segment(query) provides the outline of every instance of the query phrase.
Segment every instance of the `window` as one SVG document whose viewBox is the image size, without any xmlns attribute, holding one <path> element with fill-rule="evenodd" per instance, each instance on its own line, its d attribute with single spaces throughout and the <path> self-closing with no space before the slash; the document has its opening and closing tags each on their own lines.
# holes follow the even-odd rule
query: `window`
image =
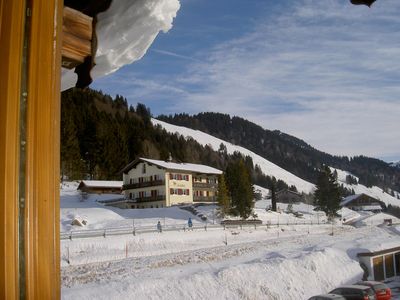
<svg viewBox="0 0 400 300">
<path fill-rule="evenodd" d="M 146 165 L 147 164 L 143 163 L 142 168 L 142 174 L 145 174 L 146 172 Z"/>
<path fill-rule="evenodd" d="M 172 187 L 170 190 L 170 194 L 173 195 L 174 193 L 174 189 Z"/>
</svg>

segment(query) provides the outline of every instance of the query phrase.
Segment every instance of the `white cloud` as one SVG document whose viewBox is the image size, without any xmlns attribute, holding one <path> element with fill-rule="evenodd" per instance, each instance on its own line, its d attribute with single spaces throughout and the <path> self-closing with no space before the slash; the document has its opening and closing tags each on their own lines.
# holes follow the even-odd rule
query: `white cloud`
<svg viewBox="0 0 400 300">
<path fill-rule="evenodd" d="M 127 80 L 124 95 L 141 99 L 168 103 L 159 110 L 152 108 L 155 113 L 162 113 L 215 111 L 241 116 L 249 119 L 268 129 L 277 129 L 304 139 L 316 148 L 333 154 L 346 155 L 367 155 L 377 157 L 400 156 L 400 60 L 400 17 L 400 2 L 396 0 L 377 1 L 372 8 L 353 6 L 346 0 L 310 0 L 296 1 L 292 0 L 283 5 L 257 21 L 252 31 L 234 39 L 222 42 L 211 49 L 199 48 L 199 52 L 183 57 L 182 61 L 188 63 L 185 72 L 171 70 L 171 75 L 153 74 L 151 80 L 125 72 L 123 77 Z M 178 53 L 157 49 L 159 53 L 179 57 Z M 196 62 L 189 58 L 195 56 Z"/>
<path fill-rule="evenodd" d="M 382 157 L 397 153 L 400 157 L 400 61 L 400 20 L 398 16 L 400 3 L 394 0 L 380 1 L 371 9 L 352 6 L 346 1 L 328 1 L 306 0 L 281 15 L 270 16 L 260 22 L 253 32 L 237 39 L 222 43 L 213 49 L 203 63 L 194 63 L 183 77 L 175 81 L 175 85 L 183 87 L 188 84 L 201 86 L 201 90 L 194 92 L 187 88 L 187 97 L 179 99 L 170 108 L 170 112 L 181 111 L 191 112 L 208 111 L 218 111 L 246 117 L 269 129 L 278 129 L 304 139 L 317 148 L 333 154 L 350 155 L 360 154 Z"/>
</svg>

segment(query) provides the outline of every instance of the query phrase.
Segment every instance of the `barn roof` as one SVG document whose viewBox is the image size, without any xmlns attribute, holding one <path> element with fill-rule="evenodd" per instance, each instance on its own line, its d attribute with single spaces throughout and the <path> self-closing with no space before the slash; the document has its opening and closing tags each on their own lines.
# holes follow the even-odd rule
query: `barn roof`
<svg viewBox="0 0 400 300">
<path fill-rule="evenodd" d="M 357 199 L 362 196 L 364 196 L 370 198 L 374 200 L 378 203 L 379 201 L 379 203 L 383 202 L 379 200 L 366 194 L 362 193 L 361 194 L 357 194 L 348 196 L 343 199 L 340 204 L 342 206 L 344 206 Z"/>
</svg>

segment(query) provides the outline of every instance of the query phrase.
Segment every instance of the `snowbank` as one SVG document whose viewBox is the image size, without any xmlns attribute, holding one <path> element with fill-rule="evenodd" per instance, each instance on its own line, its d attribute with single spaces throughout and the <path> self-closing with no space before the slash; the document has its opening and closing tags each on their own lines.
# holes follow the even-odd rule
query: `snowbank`
<svg viewBox="0 0 400 300">
<path fill-rule="evenodd" d="M 67 258 L 66 246 L 71 257 L 71 266 L 67 267 L 63 260 L 62 275 L 63 280 L 62 299 L 71 299 L 78 296 L 82 299 L 129 299 L 133 297 L 137 299 L 306 299 L 313 295 L 327 292 L 337 286 L 344 284 L 349 284 L 361 279 L 363 272 L 356 258 L 357 253 L 362 252 L 381 244 L 388 245 L 389 238 L 392 244 L 400 242 L 400 237 L 378 227 L 356 229 L 349 227 L 335 227 L 335 235 L 329 235 L 331 228 L 330 224 L 312 227 L 309 235 L 305 229 L 273 228 L 268 231 L 262 230 L 184 232 L 177 233 L 171 232 L 161 234 L 155 233 L 131 237 L 85 239 L 77 241 L 63 241 L 61 245 L 63 259 Z M 77 262 L 92 261 L 99 257 L 103 262 L 74 266 Z"/>
<path fill-rule="evenodd" d="M 287 209 L 287 204 L 278 204 L 282 209 L 281 213 L 266 211 L 264 206 L 269 199 L 256 202 L 255 212 L 264 223 L 279 221 L 281 225 L 252 228 L 200 228 L 190 231 L 153 232 L 114 236 L 61 240 L 62 299 L 270 299 L 306 299 L 313 295 L 325 293 L 339 285 L 352 283 L 362 278 L 362 270 L 357 261 L 357 253 L 388 246 L 400 244 L 400 236 L 395 227 L 375 226 L 363 226 L 359 228 L 337 224 L 322 224 L 326 218 L 323 214 L 313 211 L 313 207 L 304 203 L 294 204 L 292 209 L 303 213 L 303 218 L 295 218 L 292 214 L 283 212 Z M 74 230 L 132 225 L 133 219 L 136 226 L 155 226 L 158 220 L 165 224 L 186 224 L 188 217 L 192 217 L 194 223 L 201 224 L 201 219 L 184 210 L 175 207 L 159 209 L 120 209 L 101 205 L 95 200 L 117 195 L 90 195 L 83 203 L 76 189 L 77 183 L 63 183 L 61 193 L 61 221 L 63 229 Z M 214 205 L 206 205 L 195 208 L 210 220 L 215 210 Z M 87 226 L 72 229 L 70 223 L 75 215 L 87 221 Z M 342 215 L 349 217 L 356 212 L 342 208 Z M 298 225 L 302 220 L 315 220 L 314 225 Z M 377 222 L 387 216 L 381 215 L 367 215 Z M 318 220 L 322 225 L 316 225 Z"/>
</svg>

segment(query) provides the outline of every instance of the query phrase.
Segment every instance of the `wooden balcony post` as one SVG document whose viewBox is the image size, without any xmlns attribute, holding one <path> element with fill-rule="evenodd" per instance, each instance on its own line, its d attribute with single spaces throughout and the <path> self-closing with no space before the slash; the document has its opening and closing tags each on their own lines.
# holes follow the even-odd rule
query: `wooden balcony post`
<svg viewBox="0 0 400 300">
<path fill-rule="evenodd" d="M 28 56 L 29 65 L 28 74 L 26 165 L 26 203 L 25 244 L 26 294 L 28 299 L 60 299 L 60 293 L 59 205 L 60 127 L 60 86 L 61 64 L 61 41 L 63 6 L 63 0 L 34 0 L 32 4 L 29 51 Z"/>
<path fill-rule="evenodd" d="M 25 1 L 0 0 L 0 96 L 0 299 L 19 299 L 19 280 L 18 233 L 18 184 L 19 162 L 19 133 L 21 77 L 25 8 Z"/>
</svg>

